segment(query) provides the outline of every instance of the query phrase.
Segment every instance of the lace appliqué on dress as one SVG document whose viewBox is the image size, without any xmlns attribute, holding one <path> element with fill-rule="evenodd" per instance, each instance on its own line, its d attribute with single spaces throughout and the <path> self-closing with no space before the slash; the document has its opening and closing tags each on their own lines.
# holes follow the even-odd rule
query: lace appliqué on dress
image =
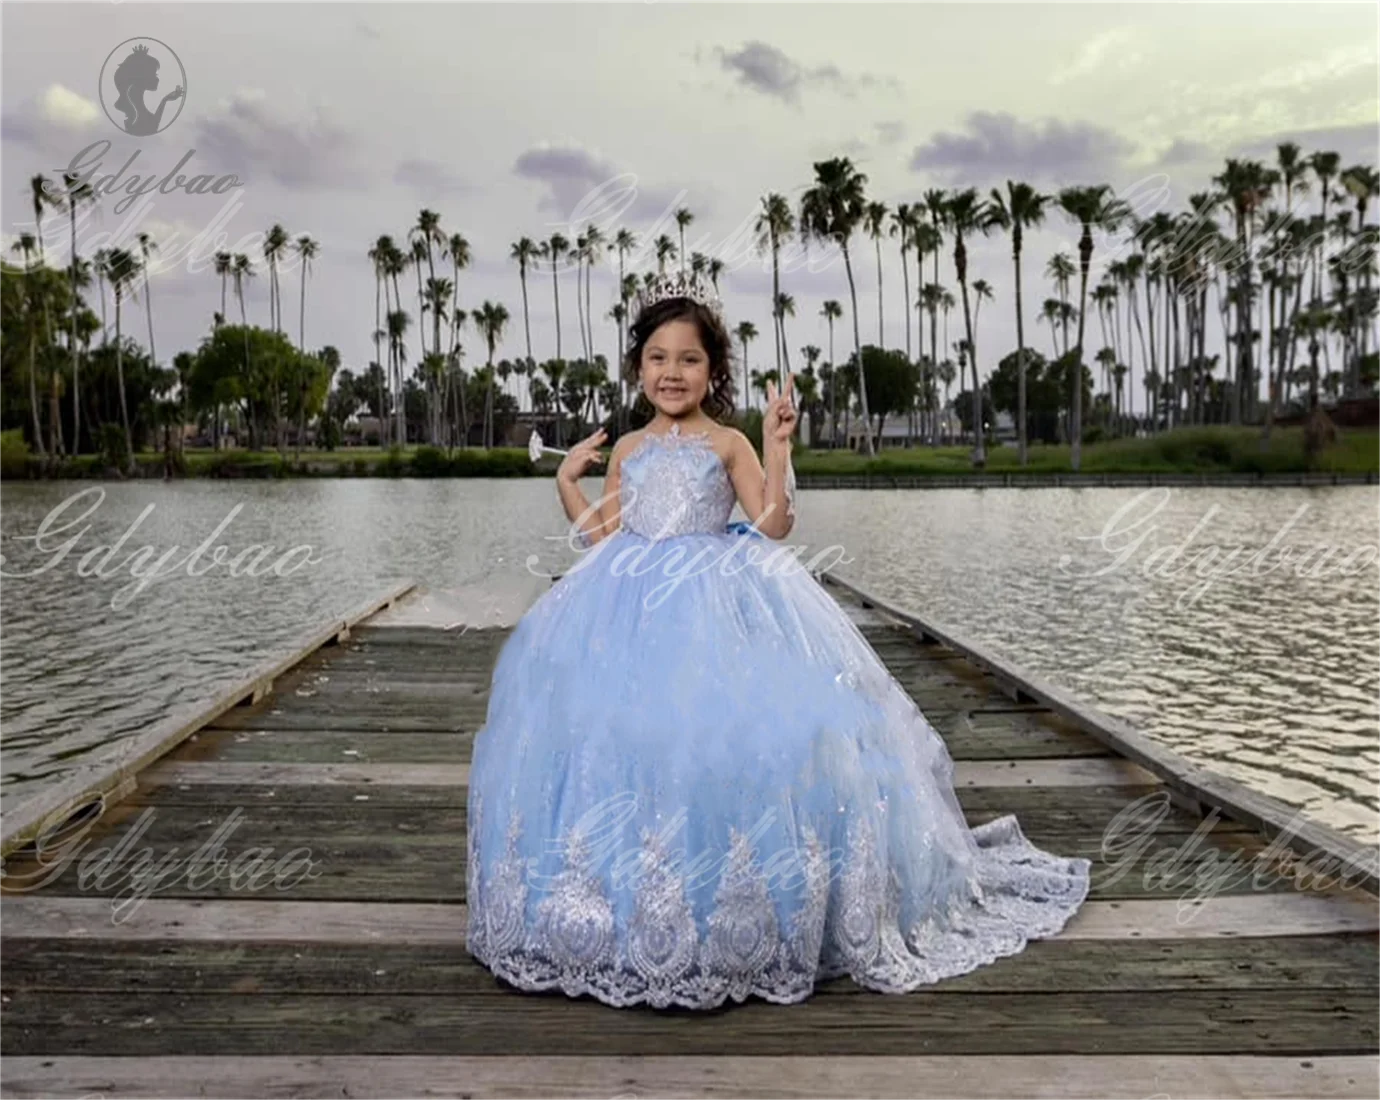
<svg viewBox="0 0 1380 1100">
<path fill-rule="evenodd" d="M 966 972 L 1022 949 L 1027 940 L 1055 934 L 1083 902 L 1088 891 L 1090 860 L 1057 858 L 1026 841 L 1013 814 L 972 830 L 979 846 L 974 878 L 961 883 L 946 905 L 906 930 L 899 925 L 900 892 L 871 827 L 861 818 L 850 821 L 846 851 L 837 877 L 815 831 L 803 827 L 798 901 L 775 900 L 746 835 L 734 831 L 709 918 L 701 929 L 687 900 L 684 880 L 655 836 L 644 832 L 640 868 L 632 884 L 633 914 L 622 935 L 604 874 L 589 868 L 587 847 L 579 835 L 565 837 L 566 867 L 527 920 L 528 888 L 517 853 L 521 827 L 510 821 L 505 855 L 486 872 L 474 870 L 481 854 L 471 832 L 469 888 L 469 951 L 494 974 L 524 990 L 560 989 L 570 996 L 589 994 L 610 1005 L 681 1006 L 702 1009 L 755 996 L 777 1003 L 795 1003 L 811 995 L 816 982 L 847 974 L 862 986 L 883 992 L 902 993 Z M 476 832 L 481 807 L 474 805 Z"/>
</svg>

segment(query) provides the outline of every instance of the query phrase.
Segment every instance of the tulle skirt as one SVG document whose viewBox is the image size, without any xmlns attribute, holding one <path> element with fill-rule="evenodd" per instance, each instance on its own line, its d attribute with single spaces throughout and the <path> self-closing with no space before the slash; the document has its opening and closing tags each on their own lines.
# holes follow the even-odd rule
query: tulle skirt
<svg viewBox="0 0 1380 1100">
<path fill-rule="evenodd" d="M 940 736 L 892 677 L 843 610 L 781 544 L 738 534 L 697 534 L 652 541 L 624 529 L 601 543 L 530 608 L 505 644 L 495 669 L 486 724 L 476 737 L 469 788 L 467 945 L 474 958 L 517 988 L 591 995 L 609 1004 L 706 1008 L 755 996 L 782 1003 L 803 1000 L 820 980 L 846 974 L 862 986 L 889 994 L 910 991 L 985 965 L 1063 927 L 1087 896 L 1090 862 L 1047 853 L 1030 844 L 1010 814 L 970 830 L 953 789 L 953 762 Z"/>
</svg>

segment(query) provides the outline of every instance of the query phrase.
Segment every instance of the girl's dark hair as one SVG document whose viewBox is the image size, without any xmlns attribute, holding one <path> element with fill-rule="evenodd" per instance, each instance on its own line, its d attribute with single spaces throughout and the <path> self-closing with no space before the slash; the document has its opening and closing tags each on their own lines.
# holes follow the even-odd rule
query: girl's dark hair
<svg viewBox="0 0 1380 1100">
<path fill-rule="evenodd" d="M 664 324 L 671 321 L 686 320 L 695 323 L 709 360 L 709 389 L 701 407 L 708 416 L 721 423 L 726 422 L 735 411 L 735 395 L 732 341 L 723 321 L 710 309 L 688 298 L 671 298 L 652 304 L 641 311 L 630 327 L 630 344 L 624 366 L 625 377 L 634 387 L 640 382 L 640 364 L 644 348 L 651 336 Z M 639 393 L 639 404 L 646 399 Z"/>
</svg>

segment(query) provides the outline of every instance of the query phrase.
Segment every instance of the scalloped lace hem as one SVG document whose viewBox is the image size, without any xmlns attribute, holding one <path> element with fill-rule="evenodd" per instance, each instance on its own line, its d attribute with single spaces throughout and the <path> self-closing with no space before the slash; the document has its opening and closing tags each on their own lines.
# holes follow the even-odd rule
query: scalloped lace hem
<svg viewBox="0 0 1380 1100">
<path fill-rule="evenodd" d="M 1056 856 L 1033 846 L 1010 814 L 971 829 L 978 848 L 972 877 L 942 911 L 907 929 L 900 927 L 896 881 L 877 864 L 872 839 L 864 828 L 850 834 L 849 859 L 833 892 L 817 840 L 807 831 L 806 893 L 787 930 L 778 930 L 775 906 L 740 836 L 703 935 L 692 917 L 677 878 L 663 869 L 636 891 L 637 912 L 625 933 L 617 938 L 611 910 L 594 876 L 581 866 L 578 838 L 571 850 L 570 867 L 557 888 L 540 902 L 538 920 L 529 926 L 524 919 L 526 889 L 507 862 L 485 880 L 471 864 L 471 888 L 483 887 L 470 908 L 468 946 L 473 958 L 517 989 L 591 996 L 615 1008 L 638 1005 L 708 1009 L 754 997 L 783 1005 L 808 999 L 818 982 L 847 975 L 861 987 L 883 993 L 903 994 L 961 975 L 1022 951 L 1030 941 L 1055 936 L 1083 904 L 1089 893 L 1091 860 Z"/>
</svg>

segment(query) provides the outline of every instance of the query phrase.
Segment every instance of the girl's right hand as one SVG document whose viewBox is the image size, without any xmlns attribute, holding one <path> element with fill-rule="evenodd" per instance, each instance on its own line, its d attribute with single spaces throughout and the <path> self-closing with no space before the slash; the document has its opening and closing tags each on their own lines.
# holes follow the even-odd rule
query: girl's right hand
<svg viewBox="0 0 1380 1100">
<path fill-rule="evenodd" d="M 574 445 L 562 461 L 557 470 L 557 478 L 569 484 L 575 484 L 586 472 L 590 466 L 605 461 L 597 449 L 607 436 L 605 430 L 601 428 L 592 434 Z"/>
</svg>

